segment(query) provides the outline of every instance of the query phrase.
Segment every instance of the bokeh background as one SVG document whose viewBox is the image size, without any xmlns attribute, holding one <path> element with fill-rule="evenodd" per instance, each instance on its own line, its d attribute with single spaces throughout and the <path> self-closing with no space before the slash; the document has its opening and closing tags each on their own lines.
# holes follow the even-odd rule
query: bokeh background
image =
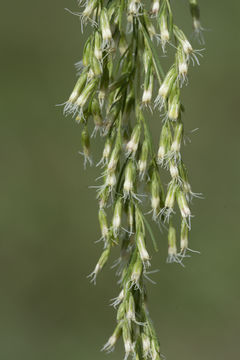
<svg viewBox="0 0 240 360">
<path fill-rule="evenodd" d="M 99 172 L 95 168 L 83 170 L 82 159 L 78 154 L 80 147 L 80 128 L 70 119 L 64 118 L 60 109 L 54 105 L 63 102 L 71 91 L 75 78 L 73 63 L 80 59 L 83 42 L 78 19 L 65 12 L 64 8 L 76 9 L 76 0 L 40 1 L 23 0 L 19 2 L 6 1 L 1 4 L 0 110 L 1 116 L 0 146 L 1 166 L 0 195 L 0 359 L 7 360 L 123 359 L 120 344 L 113 355 L 107 355 L 99 351 L 114 328 L 115 314 L 108 301 L 118 293 L 113 272 L 107 267 L 100 276 L 96 287 L 92 286 L 86 276 L 93 268 L 102 247 L 93 243 L 99 237 L 95 191 L 88 189 Z M 187 109 L 185 117 L 187 130 L 199 128 L 198 132 L 191 134 L 192 142 L 185 150 L 185 160 L 189 168 L 193 189 L 204 193 L 206 200 L 195 200 L 191 247 L 202 252 L 186 261 L 186 269 L 176 265 L 166 265 L 166 234 L 159 234 L 160 253 L 154 254 L 153 266 L 160 268 L 160 273 L 153 275 L 158 284 L 149 286 L 151 313 L 162 344 L 162 352 L 170 360 L 221 360 L 238 358 L 240 321 L 239 300 L 239 253 L 240 185 L 239 140 L 240 129 L 239 114 L 239 20 L 240 4 L 236 2 L 214 1 L 200 1 L 206 41 L 206 50 L 200 66 L 191 71 L 189 86 L 183 90 Z M 179 19 L 189 35 L 191 28 L 187 2 L 174 0 Z M 158 132 L 159 119 L 152 119 L 152 129 Z M 97 142 L 95 160 L 99 158 L 100 142 Z"/>
</svg>

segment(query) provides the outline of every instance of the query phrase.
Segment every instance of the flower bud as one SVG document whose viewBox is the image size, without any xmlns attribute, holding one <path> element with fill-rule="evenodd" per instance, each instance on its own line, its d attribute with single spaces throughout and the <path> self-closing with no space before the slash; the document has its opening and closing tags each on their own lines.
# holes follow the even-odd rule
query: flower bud
<svg viewBox="0 0 240 360">
<path fill-rule="evenodd" d="M 99 200 L 99 206 L 100 210 L 104 209 L 104 207 L 106 207 L 109 195 L 108 187 L 106 185 L 103 189 L 102 187 L 97 196 L 97 197 Z"/>
<path fill-rule="evenodd" d="M 85 105 L 88 100 L 90 96 L 93 92 L 96 86 L 97 82 L 95 81 L 90 81 L 85 87 L 81 93 L 81 95 L 77 98 L 76 103 L 77 106 L 81 108 Z"/>
<path fill-rule="evenodd" d="M 128 11 L 129 15 L 137 15 L 141 7 L 141 5 L 140 0 L 129 0 L 128 7 Z"/>
<path fill-rule="evenodd" d="M 191 216 L 191 212 L 188 205 L 186 198 L 183 192 L 179 190 L 177 192 L 177 200 L 180 211 L 183 218 L 189 218 Z"/>
<path fill-rule="evenodd" d="M 142 145 L 142 147 L 140 157 L 138 163 L 138 168 L 140 177 L 142 180 L 144 176 L 147 168 L 148 153 L 149 149 L 148 143 L 146 139 L 145 139 Z"/>
<path fill-rule="evenodd" d="M 178 153 L 180 150 L 181 144 L 183 133 L 183 123 L 181 122 L 177 122 L 175 128 L 174 132 L 173 141 L 171 147 L 171 151 L 175 153 Z"/>
<path fill-rule="evenodd" d="M 125 303 L 123 302 L 119 305 L 117 313 L 117 320 L 118 322 L 124 318 L 125 314 Z"/>
<path fill-rule="evenodd" d="M 168 116 L 170 120 L 175 121 L 178 119 L 180 112 L 180 105 L 181 107 L 180 100 L 180 90 L 177 84 L 173 84 L 175 85 L 172 87 L 170 95 L 168 101 Z"/>
<path fill-rule="evenodd" d="M 165 4 L 159 18 L 160 32 L 162 47 L 162 48 L 165 53 L 165 47 L 167 42 L 169 41 L 170 37 L 168 26 L 167 13 L 167 9 Z"/>
<path fill-rule="evenodd" d="M 123 33 L 121 33 L 120 40 L 119 39 L 119 44 L 118 48 L 121 56 L 125 53 L 128 47 L 128 43 L 127 43 L 125 34 Z"/>
<path fill-rule="evenodd" d="M 148 253 L 146 248 L 144 236 L 142 232 L 138 232 L 136 236 L 136 240 L 138 248 L 142 262 L 148 264 L 150 257 Z"/>
<path fill-rule="evenodd" d="M 122 209 L 122 202 L 121 197 L 119 197 L 115 205 L 114 211 L 112 224 L 114 236 L 116 237 L 118 234 L 121 223 Z"/>
<path fill-rule="evenodd" d="M 87 74 L 85 70 L 79 77 L 79 78 L 74 88 L 72 93 L 69 98 L 68 102 L 73 103 L 75 102 L 80 95 L 86 83 L 87 78 Z"/>
<path fill-rule="evenodd" d="M 153 15 L 157 15 L 158 11 L 159 13 L 160 5 L 160 0 L 152 0 L 152 4 L 151 11 Z"/>
<path fill-rule="evenodd" d="M 112 142 L 110 138 L 107 138 L 106 142 L 105 143 L 103 151 L 102 158 L 98 164 L 99 165 L 101 164 L 106 165 L 108 162 L 111 151 Z"/>
<path fill-rule="evenodd" d="M 176 191 L 178 187 L 178 186 L 175 182 L 171 182 L 169 187 L 167 193 L 165 201 L 165 207 L 169 209 L 173 210 L 175 201 Z"/>
<path fill-rule="evenodd" d="M 175 24 L 173 28 L 174 34 L 175 36 L 177 40 L 178 40 L 182 47 L 185 54 L 188 56 L 193 52 L 193 49 L 190 43 L 186 37 L 182 30 L 180 30 Z"/>
<path fill-rule="evenodd" d="M 84 19 L 85 18 L 89 18 L 92 14 L 98 3 L 98 0 L 88 0 L 86 3 L 86 5 L 82 15 Z"/>
<path fill-rule="evenodd" d="M 84 162 L 86 166 L 87 159 L 91 164 L 90 155 L 90 139 L 88 131 L 87 126 L 85 126 L 82 131 L 81 136 L 81 140 L 83 149 L 83 153 L 85 161 Z"/>
<path fill-rule="evenodd" d="M 151 356 L 152 360 L 161 360 L 159 353 L 160 349 L 159 351 L 159 346 L 156 340 L 154 339 L 152 339 L 151 342 Z"/>
<path fill-rule="evenodd" d="M 117 182 L 115 173 L 112 173 L 112 172 L 108 174 L 106 178 L 106 186 L 110 188 L 110 192 L 116 184 L 116 182 Z"/>
<path fill-rule="evenodd" d="M 123 186 L 124 197 L 126 198 L 127 197 L 132 193 L 134 189 L 135 173 L 135 169 L 134 165 L 132 161 L 129 161 L 126 167 L 125 174 L 125 178 Z"/>
<path fill-rule="evenodd" d="M 178 255 L 177 254 L 176 237 L 176 231 L 174 227 L 170 224 L 169 226 L 168 237 L 168 253 L 170 257 Z"/>
<path fill-rule="evenodd" d="M 96 129 L 99 129 L 103 124 L 101 112 L 100 106 L 98 101 L 95 97 L 92 101 L 91 106 L 91 111 L 93 118 Z"/>
<path fill-rule="evenodd" d="M 131 153 L 132 156 L 135 156 L 136 152 L 138 148 L 141 132 L 141 128 L 140 124 L 136 124 L 132 132 L 131 137 L 126 146 L 127 154 L 128 157 Z"/>
<path fill-rule="evenodd" d="M 188 60 L 185 53 L 184 52 L 182 47 L 180 46 L 179 46 L 177 51 L 176 58 L 177 63 L 178 67 L 179 78 L 181 82 L 181 86 L 187 78 L 188 68 Z"/>
<path fill-rule="evenodd" d="M 177 163 L 176 165 L 175 161 L 170 161 L 169 170 L 170 170 L 170 174 L 172 178 L 173 179 L 177 179 L 179 177 L 179 173 Z"/>
<path fill-rule="evenodd" d="M 107 170 L 110 172 L 114 172 L 117 166 L 119 160 L 120 152 L 120 145 L 117 141 L 113 150 L 111 154 L 110 161 L 109 161 Z"/>
<path fill-rule="evenodd" d="M 151 21 L 149 17 L 145 15 L 144 17 L 145 23 L 148 33 L 149 34 L 151 39 L 154 39 L 152 38 L 156 35 L 156 31 L 152 21 Z"/>
<path fill-rule="evenodd" d="M 141 278 L 142 274 L 143 266 L 141 258 L 138 256 L 135 263 L 134 263 L 131 276 L 131 282 L 137 286 L 135 287 L 139 287 L 139 282 Z"/>
<path fill-rule="evenodd" d="M 169 105 L 168 116 L 170 120 L 175 121 L 178 119 L 180 110 L 180 106 L 179 97 L 176 95 L 175 95 L 172 100 L 171 103 L 169 100 Z"/>
<path fill-rule="evenodd" d="M 174 83 L 177 77 L 176 67 L 174 66 L 172 66 L 166 75 L 162 84 L 159 90 L 159 95 L 165 99 L 166 99 L 169 94 Z"/>
<path fill-rule="evenodd" d="M 143 54 L 143 60 L 144 70 L 147 75 L 147 73 L 149 68 L 152 62 L 152 58 L 151 54 L 148 49 L 147 46 L 145 49 L 144 47 Z"/>
<path fill-rule="evenodd" d="M 120 322 L 115 329 L 114 332 L 102 349 L 102 351 L 104 351 L 111 352 L 114 348 L 118 339 L 120 338 L 122 331 L 122 325 Z"/>
<path fill-rule="evenodd" d="M 185 164 L 181 161 L 179 164 L 179 170 L 181 179 L 183 183 L 183 190 L 186 196 L 187 200 L 189 200 L 189 194 L 192 195 L 193 195 L 191 188 L 191 186 L 189 182 L 187 171 Z"/>
<path fill-rule="evenodd" d="M 143 353 L 143 357 L 146 358 L 151 354 L 151 342 L 149 336 L 144 332 L 142 332 L 141 336 Z"/>
<path fill-rule="evenodd" d="M 110 251 L 110 244 L 103 252 L 99 259 L 97 264 L 94 270 L 89 276 L 90 277 L 92 277 L 92 282 L 96 283 L 96 278 L 99 273 L 103 268 L 107 261 L 109 257 Z"/>
<path fill-rule="evenodd" d="M 109 84 L 109 70 L 107 66 L 104 66 L 103 68 L 103 72 L 101 76 L 100 83 L 100 87 L 98 96 L 100 105 L 101 107 L 102 108 L 108 88 Z"/>
<path fill-rule="evenodd" d="M 163 82 L 160 87 L 158 93 L 158 95 L 155 101 L 155 106 L 159 106 L 160 108 L 161 109 L 164 105 L 171 91 L 172 87 L 175 82 L 177 78 L 177 73 L 175 65 L 173 66 L 172 66 L 166 75 Z"/>
<path fill-rule="evenodd" d="M 96 59 L 101 60 L 102 60 L 102 40 L 101 35 L 99 31 L 97 31 L 95 32 L 94 43 L 94 54 L 96 58 Z"/>
<path fill-rule="evenodd" d="M 184 218 L 181 223 L 181 233 L 180 244 L 181 252 L 183 252 L 188 249 L 188 233 L 189 231 L 187 223 Z"/>
<path fill-rule="evenodd" d="M 160 210 L 160 192 L 159 179 L 156 171 L 154 171 L 152 175 L 151 182 L 151 204 L 153 212 L 153 219 L 156 220 Z"/>
<path fill-rule="evenodd" d="M 144 83 L 144 91 L 142 97 L 142 102 L 144 105 L 148 105 L 151 102 L 153 90 L 154 80 L 153 73 L 151 73 L 149 79 L 149 81 Z"/>
<path fill-rule="evenodd" d="M 132 202 L 129 202 L 128 206 L 127 215 L 129 227 L 130 233 L 131 234 L 133 233 L 134 225 L 134 206 Z"/>
<path fill-rule="evenodd" d="M 100 16 L 100 24 L 102 35 L 103 41 L 106 42 L 110 41 L 112 39 L 112 35 L 109 22 L 108 15 L 106 8 L 102 8 Z"/>
<path fill-rule="evenodd" d="M 163 164 L 166 155 L 170 149 L 170 145 L 172 140 L 172 136 L 170 126 L 168 121 L 167 121 L 163 124 L 159 142 L 159 146 L 158 150 L 157 159 L 159 164 Z"/>
<path fill-rule="evenodd" d="M 127 305 L 127 309 L 125 310 L 127 310 L 126 317 L 128 320 L 128 321 L 132 321 L 134 322 L 136 321 L 135 312 L 135 304 L 133 296 L 131 292 L 130 292 Z"/>
<path fill-rule="evenodd" d="M 119 304 L 121 304 L 124 299 L 124 289 L 122 289 L 118 296 L 116 298 L 112 299 L 112 301 L 111 305 L 114 306 L 115 309 Z"/>
<path fill-rule="evenodd" d="M 195 32 L 195 33 L 199 38 L 200 43 L 204 43 L 204 39 L 202 33 L 203 28 L 202 27 L 200 21 L 200 10 L 198 4 L 196 0 L 189 0 L 190 10 L 192 16 L 193 22 L 193 28 Z"/>
<path fill-rule="evenodd" d="M 128 356 L 132 351 L 133 347 L 131 335 L 131 331 L 128 322 L 124 322 L 122 328 L 122 333 L 124 345 L 125 351 L 125 358 L 129 357 Z"/>
<path fill-rule="evenodd" d="M 100 62 L 96 57 L 94 54 L 95 53 L 92 53 L 91 58 L 91 70 L 92 70 L 94 75 L 96 76 L 100 76 L 102 73 L 102 67 Z"/>
<path fill-rule="evenodd" d="M 99 225 L 100 223 L 101 232 L 103 239 L 107 240 L 109 232 L 108 229 L 107 221 L 107 217 L 105 211 L 102 209 L 100 209 L 99 212 L 98 217 L 99 215 Z"/>
<path fill-rule="evenodd" d="M 85 44 L 83 52 L 83 58 L 82 60 L 83 66 L 88 67 L 90 63 L 91 55 L 91 38 L 89 38 Z"/>
</svg>

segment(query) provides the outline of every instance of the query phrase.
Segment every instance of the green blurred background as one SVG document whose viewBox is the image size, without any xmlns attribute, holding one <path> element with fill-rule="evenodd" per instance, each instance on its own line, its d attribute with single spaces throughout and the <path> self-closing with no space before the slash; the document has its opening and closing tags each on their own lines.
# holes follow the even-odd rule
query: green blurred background
<svg viewBox="0 0 240 360">
<path fill-rule="evenodd" d="M 113 329 L 115 322 L 115 311 L 107 304 L 118 293 L 113 272 L 107 267 L 100 276 L 96 287 L 90 285 L 86 276 L 93 268 L 102 247 L 93 243 L 99 237 L 95 191 L 88 189 L 99 172 L 95 168 L 83 170 L 82 159 L 78 154 L 80 147 L 80 128 L 70 119 L 64 118 L 60 109 L 54 105 L 63 102 L 71 91 L 75 78 L 73 63 L 80 59 L 83 42 L 78 19 L 65 12 L 64 7 L 76 10 L 76 0 L 40 1 L 21 0 L 1 3 L 1 91 L 0 102 L 1 120 L 0 151 L 2 172 L 0 190 L 1 194 L 0 296 L 0 359 L 7 360 L 123 359 L 120 344 L 113 355 L 107 355 L 99 351 Z M 195 200 L 191 247 L 201 251 L 201 255 L 195 255 L 187 261 L 185 269 L 175 265 L 166 265 L 166 234 L 159 234 L 160 252 L 154 255 L 153 268 L 160 267 L 160 273 L 153 275 L 158 284 L 149 286 L 151 314 L 160 337 L 163 352 L 169 360 L 239 359 L 239 298 L 240 294 L 239 285 L 239 199 L 240 191 L 239 136 L 240 132 L 239 113 L 239 3 L 220 1 L 200 1 L 204 28 L 210 29 L 205 33 L 206 51 L 200 66 L 191 71 L 189 86 L 183 90 L 187 110 L 185 118 L 187 130 L 199 127 L 199 131 L 191 135 L 192 143 L 185 149 L 185 159 L 189 169 L 194 190 L 203 192 L 206 200 Z M 174 1 L 178 14 L 189 35 L 191 30 L 187 1 Z M 153 119 L 153 129 L 158 133 L 159 119 Z M 95 160 L 99 158 L 99 142 L 97 142 Z"/>
</svg>

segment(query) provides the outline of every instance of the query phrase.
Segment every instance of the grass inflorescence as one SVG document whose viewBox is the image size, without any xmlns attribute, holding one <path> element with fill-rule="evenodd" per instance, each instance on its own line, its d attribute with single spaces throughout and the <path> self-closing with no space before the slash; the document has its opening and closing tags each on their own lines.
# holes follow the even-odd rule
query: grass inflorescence
<svg viewBox="0 0 240 360">
<path fill-rule="evenodd" d="M 147 309 L 145 280 L 149 278 L 151 257 L 147 244 L 148 238 L 152 239 L 156 249 L 157 243 L 144 210 L 147 204 L 153 221 L 168 229 L 168 247 L 167 262 L 175 262 L 181 264 L 189 249 L 188 233 L 191 228 L 191 216 L 190 202 L 194 194 L 191 189 L 186 168 L 181 153 L 184 135 L 183 108 L 181 101 L 181 89 L 187 83 L 189 67 L 195 63 L 199 64 L 201 51 L 194 49 L 183 31 L 174 21 L 170 0 L 151 0 L 147 6 L 140 0 L 88 0 L 84 3 L 79 0 L 80 12 L 74 14 L 80 17 L 82 29 L 88 24 L 93 28 L 84 46 L 82 60 L 76 64 L 78 77 L 76 84 L 64 108 L 64 114 L 73 116 L 82 127 L 82 153 L 85 165 L 93 163 L 90 147 L 90 142 L 98 135 L 105 139 L 101 158 L 97 165 L 101 171 L 100 179 L 101 185 L 97 186 L 97 198 L 99 205 L 99 219 L 103 251 L 90 277 L 95 284 L 98 275 L 109 259 L 113 246 L 120 246 L 120 257 L 115 263 L 120 291 L 112 303 L 117 312 L 117 326 L 102 350 L 113 351 L 118 338 L 122 337 L 125 351 L 125 358 L 161 360 L 160 345 Z M 146 115 L 148 111 L 159 113 L 159 147 L 155 149 Z M 199 15 L 199 8 L 196 0 L 189 0 L 194 30 L 203 42 Z M 160 59 L 166 56 L 169 46 L 175 50 L 174 62 L 164 72 Z M 163 185 L 160 176 L 162 169 L 169 172 L 169 182 L 167 186 Z M 181 217 L 180 229 L 175 228 L 173 219 L 176 215 Z"/>
</svg>

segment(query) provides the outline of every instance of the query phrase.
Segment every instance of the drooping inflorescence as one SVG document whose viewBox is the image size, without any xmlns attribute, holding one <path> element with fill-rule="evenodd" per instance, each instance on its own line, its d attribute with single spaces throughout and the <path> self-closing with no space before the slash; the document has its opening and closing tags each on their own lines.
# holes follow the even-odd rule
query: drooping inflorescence
<svg viewBox="0 0 240 360">
<path fill-rule="evenodd" d="M 90 142 L 98 134 L 103 138 L 104 144 L 101 158 L 97 165 L 102 169 L 100 179 L 101 185 L 97 186 L 97 198 L 99 205 L 99 219 L 103 251 L 98 262 L 90 276 L 94 284 L 99 273 L 107 262 L 114 246 L 121 246 L 120 257 L 116 262 L 118 282 L 121 289 L 119 295 L 113 301 L 113 305 L 117 310 L 117 326 L 102 350 L 112 351 L 118 339 L 122 336 L 125 352 L 125 360 L 130 356 L 136 359 L 161 359 L 159 342 L 147 310 L 145 280 L 148 274 L 151 258 L 147 244 L 150 237 L 156 249 L 156 242 L 146 215 L 146 206 L 152 215 L 152 220 L 168 228 L 168 252 L 167 261 L 181 263 L 189 250 L 188 239 L 192 214 L 190 208 L 190 202 L 194 194 L 189 183 L 187 171 L 181 153 L 184 133 L 183 114 L 184 110 L 181 100 L 181 89 L 187 83 L 189 67 L 195 63 L 199 64 L 200 50 L 195 50 L 180 27 L 175 24 L 170 0 L 153 0 L 145 3 L 139 0 L 87 0 L 84 4 L 79 0 L 80 12 L 74 14 L 79 16 L 82 28 L 89 23 L 92 27 L 91 34 L 86 41 L 83 51 L 82 60 L 77 63 L 78 79 L 71 95 L 65 104 L 64 113 L 73 116 L 82 127 L 81 138 L 85 165 L 93 163 L 90 148 Z M 157 150 L 153 144 L 150 129 L 151 117 L 147 121 L 146 114 L 149 109 L 158 113 L 159 135 L 159 144 Z M 196 0 L 189 0 L 194 30 L 202 42 L 199 8 Z M 169 45 L 175 50 L 174 60 L 164 73 L 160 60 L 161 56 L 166 56 Z M 166 171 L 170 174 L 168 186 L 163 186 L 160 176 L 161 171 Z M 178 214 L 181 218 L 180 230 L 175 228 L 173 219 Z"/>
</svg>

